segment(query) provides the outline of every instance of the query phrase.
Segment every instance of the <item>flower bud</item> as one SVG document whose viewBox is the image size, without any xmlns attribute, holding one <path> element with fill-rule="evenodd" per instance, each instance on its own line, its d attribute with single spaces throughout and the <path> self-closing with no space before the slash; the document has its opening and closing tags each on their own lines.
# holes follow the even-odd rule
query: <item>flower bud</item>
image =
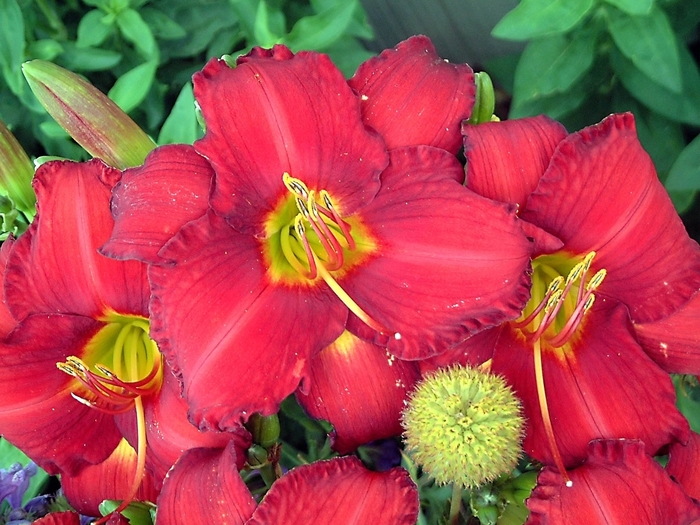
<svg viewBox="0 0 700 525">
<path fill-rule="evenodd" d="M 468 121 L 471 124 L 478 124 L 494 120 L 495 100 L 495 91 L 490 76 L 485 72 L 475 72 L 476 93 L 475 102 L 471 116 Z"/>
<path fill-rule="evenodd" d="M 0 120 L 0 193 L 5 194 L 14 204 L 16 208 L 26 214 L 30 219 L 34 216 L 36 198 L 31 183 L 34 173 L 34 167 L 24 150 L 9 129 Z"/>
<path fill-rule="evenodd" d="M 278 415 L 274 414 L 270 416 L 263 416 L 258 413 L 254 413 L 246 424 L 247 429 L 251 433 L 253 442 L 262 446 L 263 448 L 268 449 L 278 441 L 280 434 L 280 425 Z"/>
<path fill-rule="evenodd" d="M 104 94 L 78 75 L 47 61 L 35 60 L 22 64 L 23 72 L 33 92 L 50 115 L 92 156 L 100 158 L 109 165 L 121 169 L 141 165 L 149 152 L 155 147 L 154 143 L 132 119 Z"/>
<path fill-rule="evenodd" d="M 511 472 L 516 465 L 521 453 L 520 443 L 522 438 L 524 421 L 519 401 L 501 377 L 489 374 L 476 369 L 456 366 L 428 374 L 417 386 L 411 395 L 402 418 L 406 450 L 418 464 L 440 484 L 454 483 L 467 488 L 473 488 L 494 480 L 501 474 Z"/>
</svg>

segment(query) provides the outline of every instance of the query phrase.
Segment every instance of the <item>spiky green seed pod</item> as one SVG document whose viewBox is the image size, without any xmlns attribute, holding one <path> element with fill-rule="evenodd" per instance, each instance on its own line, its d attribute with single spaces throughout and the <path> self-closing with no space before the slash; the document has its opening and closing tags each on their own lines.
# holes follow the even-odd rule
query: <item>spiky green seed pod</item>
<svg viewBox="0 0 700 525">
<path fill-rule="evenodd" d="M 473 368 L 455 366 L 428 374 L 417 386 L 411 395 L 402 418 L 406 450 L 417 463 L 440 484 L 457 484 L 467 488 L 473 488 L 495 479 L 501 474 L 511 472 L 516 465 L 520 455 L 524 421 L 519 400 L 501 377 L 489 374 Z"/>
</svg>

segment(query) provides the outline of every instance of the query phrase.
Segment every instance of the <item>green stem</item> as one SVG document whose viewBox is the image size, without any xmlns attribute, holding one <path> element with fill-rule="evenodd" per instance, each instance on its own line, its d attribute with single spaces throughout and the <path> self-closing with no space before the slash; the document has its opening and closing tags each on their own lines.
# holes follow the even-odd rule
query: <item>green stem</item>
<svg viewBox="0 0 700 525">
<path fill-rule="evenodd" d="M 450 513 L 448 521 L 449 525 L 457 525 L 458 523 L 461 508 L 462 498 L 462 486 L 458 483 L 453 483 L 452 497 L 450 507 Z"/>
</svg>

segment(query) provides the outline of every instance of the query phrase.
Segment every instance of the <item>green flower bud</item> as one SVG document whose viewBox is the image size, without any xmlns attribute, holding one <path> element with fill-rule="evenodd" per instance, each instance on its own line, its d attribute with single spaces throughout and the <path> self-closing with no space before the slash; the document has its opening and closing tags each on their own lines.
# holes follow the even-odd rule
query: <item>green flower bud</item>
<svg viewBox="0 0 700 525">
<path fill-rule="evenodd" d="M 440 484 L 454 483 L 467 488 L 473 488 L 496 479 L 501 474 L 511 472 L 516 465 L 521 453 L 520 443 L 522 439 L 524 422 L 519 401 L 502 378 L 476 369 L 456 366 L 428 374 L 417 386 L 411 395 L 402 418 L 406 450 L 418 464 Z"/>
<path fill-rule="evenodd" d="M 34 167 L 26 153 L 9 129 L 0 120 L 0 193 L 9 197 L 16 207 L 31 219 L 35 213 L 35 206 L 36 198 L 31 183 L 34 173 Z"/>
<path fill-rule="evenodd" d="M 492 121 L 495 108 L 495 91 L 490 76 L 485 72 L 475 72 L 476 93 L 475 102 L 471 116 L 468 121 L 471 124 L 478 124 Z"/>
<path fill-rule="evenodd" d="M 278 441 L 280 434 L 280 425 L 278 415 L 274 414 L 270 416 L 263 416 L 258 413 L 254 413 L 246 424 L 246 427 L 252 436 L 253 443 L 259 444 L 267 450 Z"/>
<path fill-rule="evenodd" d="M 120 169 L 141 165 L 149 152 L 155 148 L 155 144 L 133 120 L 103 93 L 81 77 L 55 64 L 40 60 L 34 60 L 23 64 L 23 72 L 33 92 L 50 115 L 92 156 L 100 158 L 109 165 Z"/>
</svg>

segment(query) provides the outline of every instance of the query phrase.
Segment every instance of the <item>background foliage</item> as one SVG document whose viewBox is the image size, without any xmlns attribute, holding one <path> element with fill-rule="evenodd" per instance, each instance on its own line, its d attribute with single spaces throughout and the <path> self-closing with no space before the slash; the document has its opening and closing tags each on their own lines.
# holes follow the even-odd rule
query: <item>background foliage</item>
<svg viewBox="0 0 700 525">
<path fill-rule="evenodd" d="M 520 57 L 492 62 L 491 70 L 513 95 L 509 119 L 544 113 L 563 122 L 571 132 L 594 123 L 613 112 L 631 111 L 635 114 L 640 140 L 652 158 L 680 214 L 689 210 L 700 187 L 700 140 L 697 136 L 700 128 L 700 71 L 698 67 L 698 45 L 700 17 L 700 2 L 692 0 L 523 0 L 492 30 L 495 37 L 529 42 Z"/>
<path fill-rule="evenodd" d="M 0 65 L 3 69 L 0 84 L 0 116 L 30 154 L 37 156 L 43 154 L 82 159 L 85 154 L 46 113 L 29 90 L 21 71 L 21 63 L 36 58 L 52 61 L 87 78 L 134 118 L 141 127 L 159 143 L 193 142 L 201 132 L 192 110 L 194 103 L 190 78 L 210 58 L 245 51 L 256 45 L 269 47 L 277 43 L 285 44 L 294 50 L 311 49 L 327 52 L 346 74 L 351 75 L 359 63 L 371 56 L 359 39 L 371 39 L 373 34 L 358 0 L 318 0 L 302 1 L 268 0 L 0 0 Z"/>
</svg>

